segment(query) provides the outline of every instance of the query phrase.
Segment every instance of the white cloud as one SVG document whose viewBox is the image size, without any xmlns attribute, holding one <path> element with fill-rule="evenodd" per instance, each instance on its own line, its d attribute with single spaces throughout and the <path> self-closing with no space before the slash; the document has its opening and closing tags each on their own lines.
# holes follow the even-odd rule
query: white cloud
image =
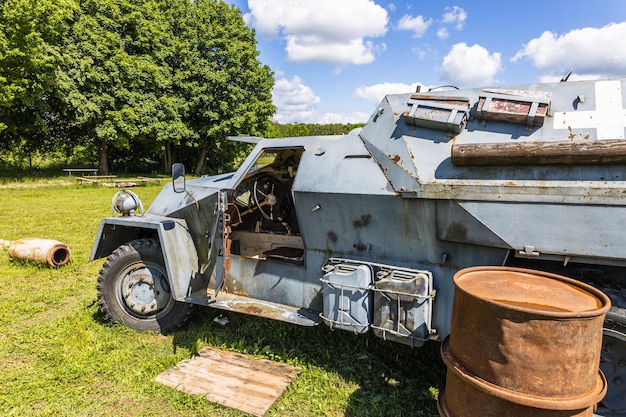
<svg viewBox="0 0 626 417">
<path fill-rule="evenodd" d="M 441 39 L 446 39 L 449 37 L 449 33 L 447 29 L 448 28 L 440 28 L 437 32 L 437 37 Z"/>
<path fill-rule="evenodd" d="M 455 29 L 462 30 L 464 26 L 465 22 L 467 18 L 467 14 L 462 7 L 454 6 L 452 7 L 447 7 L 444 9 L 444 13 L 442 17 L 443 24 L 448 24 L 455 25 Z"/>
<path fill-rule="evenodd" d="M 416 56 L 419 60 L 423 60 L 428 56 L 432 55 L 437 53 L 429 46 L 430 45 L 424 44 L 419 47 L 415 47 L 411 48 L 411 53 Z"/>
<path fill-rule="evenodd" d="M 343 65 L 348 64 L 363 64 L 372 62 L 375 58 L 376 46 L 364 38 L 379 37 L 387 32 L 388 12 L 372 0 L 318 0 L 314 2 L 307 0 L 248 0 L 250 12 L 245 19 L 261 34 L 277 36 L 286 39 L 288 59 L 297 62 L 317 62 Z"/>
<path fill-rule="evenodd" d="M 425 19 L 422 15 L 414 17 L 408 15 L 404 15 L 398 22 L 398 29 L 410 31 L 414 32 L 414 37 L 421 38 L 425 33 L 434 20 L 430 19 Z"/>
<path fill-rule="evenodd" d="M 276 80 L 273 90 L 273 101 L 279 111 L 288 113 L 305 111 L 321 102 L 319 98 L 311 88 L 303 84 L 301 79 L 297 76 L 295 76 L 290 80 L 283 78 Z"/>
<path fill-rule="evenodd" d="M 372 42 L 365 42 L 361 39 L 356 39 L 344 41 L 330 41 L 321 39 L 315 36 L 299 36 L 290 35 L 288 37 L 286 50 L 288 55 L 288 60 L 301 63 L 324 62 L 340 65 L 353 64 L 365 64 L 373 62 L 375 58 L 375 48 Z"/>
<path fill-rule="evenodd" d="M 469 86 L 479 84 L 492 84 L 495 76 L 502 69 L 500 53 L 491 53 L 483 47 L 477 44 L 470 47 L 463 43 L 458 43 L 453 46 L 451 50 L 444 58 L 439 74 L 442 81 L 459 86 Z"/>
<path fill-rule="evenodd" d="M 525 59 L 529 59 L 537 69 L 555 74 L 562 73 L 569 69 L 573 69 L 577 74 L 584 74 L 609 76 L 620 75 L 626 72 L 626 48 L 620 47 L 626 37 L 626 22 L 612 23 L 600 28 L 585 28 L 573 30 L 563 35 L 558 36 L 554 33 L 546 31 L 538 38 L 533 39 L 510 60 L 516 62 Z"/>
<path fill-rule="evenodd" d="M 353 95 L 358 98 L 370 101 L 377 104 L 388 94 L 411 93 L 416 91 L 416 87 L 422 84 L 416 83 L 411 84 L 397 83 L 391 83 L 387 82 L 368 86 L 360 86 L 355 89 Z"/>
<path fill-rule="evenodd" d="M 273 102 L 276 106 L 277 110 L 274 120 L 280 123 L 318 123 L 322 124 L 333 123 L 364 123 L 369 118 L 369 114 L 361 112 L 356 112 L 343 114 L 333 113 L 324 113 L 316 110 L 316 106 L 320 103 L 320 99 L 310 87 L 306 86 L 298 76 L 295 76 L 291 79 L 283 78 L 276 80 L 273 91 Z"/>
</svg>

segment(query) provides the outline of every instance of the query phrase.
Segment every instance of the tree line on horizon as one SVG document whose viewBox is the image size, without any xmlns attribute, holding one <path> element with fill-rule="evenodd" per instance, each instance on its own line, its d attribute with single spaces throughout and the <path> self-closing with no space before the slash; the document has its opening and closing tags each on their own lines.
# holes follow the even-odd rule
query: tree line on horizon
<svg viewBox="0 0 626 417">
<path fill-rule="evenodd" d="M 308 123 L 296 123 L 282 124 L 271 121 L 266 130 L 265 137 L 270 138 L 282 138 L 291 137 L 312 136 L 335 135 L 342 135 L 350 133 L 354 129 L 365 126 L 364 124 L 352 123 L 343 124 L 339 123 L 322 124 Z"/>
<path fill-rule="evenodd" d="M 254 31 L 246 26 L 240 10 L 219 0 L 5 0 L 0 3 L 0 154 L 57 154 L 69 159 L 75 155 L 97 163 L 100 173 L 106 174 L 112 169 L 130 168 L 168 171 L 173 161 L 183 162 L 197 173 L 225 170 L 247 150 L 247 145 L 225 140 L 230 135 L 263 136 L 276 109 L 272 104 L 273 72 L 260 61 Z"/>
</svg>

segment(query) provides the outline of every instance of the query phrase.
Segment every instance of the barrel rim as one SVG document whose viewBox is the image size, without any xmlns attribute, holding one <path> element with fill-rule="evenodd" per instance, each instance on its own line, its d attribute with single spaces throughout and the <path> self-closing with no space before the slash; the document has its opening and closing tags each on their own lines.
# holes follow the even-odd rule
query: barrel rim
<svg viewBox="0 0 626 417">
<path fill-rule="evenodd" d="M 62 242 L 58 242 L 51 247 L 47 255 L 48 263 L 52 266 L 58 267 L 66 265 L 70 261 L 71 257 L 71 252 L 68 246 Z"/>
<path fill-rule="evenodd" d="M 455 273 L 453 279 L 455 287 L 455 291 L 461 291 L 467 296 L 485 303 L 490 304 L 513 311 L 553 318 L 594 318 L 605 314 L 611 309 L 611 302 L 608 296 L 598 289 L 590 285 L 575 279 L 552 273 L 539 270 L 524 268 L 500 266 L 477 266 L 462 269 Z M 575 311 L 567 312 L 540 310 L 502 303 L 495 300 L 477 296 L 469 292 L 459 285 L 457 281 L 464 275 L 481 271 L 505 271 L 535 275 L 563 282 L 581 289 L 600 300 L 602 307 L 595 309 L 584 311 Z"/>
<path fill-rule="evenodd" d="M 607 392 L 608 384 L 606 378 L 600 369 L 598 369 L 598 377 L 596 380 L 596 385 L 592 391 L 586 394 L 567 397 L 545 397 L 522 393 L 517 392 L 497 385 L 483 379 L 466 368 L 457 361 L 449 351 L 449 337 L 445 338 L 441 346 L 441 356 L 448 369 L 461 379 L 467 381 L 473 386 L 479 390 L 490 395 L 495 396 L 510 402 L 529 407 L 553 410 L 575 410 L 587 408 L 601 401 Z"/>
<path fill-rule="evenodd" d="M 442 417 L 451 417 L 452 415 L 449 410 L 447 404 L 445 396 L 445 391 L 446 387 L 444 385 L 439 391 L 437 402 L 438 411 Z"/>
</svg>

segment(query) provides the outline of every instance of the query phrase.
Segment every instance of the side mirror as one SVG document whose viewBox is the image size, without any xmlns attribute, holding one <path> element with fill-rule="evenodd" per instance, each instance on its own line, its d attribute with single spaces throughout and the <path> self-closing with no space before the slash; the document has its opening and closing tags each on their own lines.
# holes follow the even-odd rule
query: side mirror
<svg viewBox="0 0 626 417">
<path fill-rule="evenodd" d="M 179 193 L 185 192 L 186 190 L 185 168 L 183 164 L 179 163 L 172 164 L 172 178 L 173 188 L 174 192 Z"/>
</svg>

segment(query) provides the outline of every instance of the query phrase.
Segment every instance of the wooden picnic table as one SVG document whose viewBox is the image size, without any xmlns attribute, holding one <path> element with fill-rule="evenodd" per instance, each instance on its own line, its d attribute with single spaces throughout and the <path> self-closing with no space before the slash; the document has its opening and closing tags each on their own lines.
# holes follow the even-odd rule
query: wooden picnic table
<svg viewBox="0 0 626 417">
<path fill-rule="evenodd" d="M 98 168 L 64 168 L 63 171 L 67 173 L 68 173 L 69 176 L 72 176 L 72 173 L 92 173 L 92 175 L 94 175 L 98 172 Z"/>
</svg>

